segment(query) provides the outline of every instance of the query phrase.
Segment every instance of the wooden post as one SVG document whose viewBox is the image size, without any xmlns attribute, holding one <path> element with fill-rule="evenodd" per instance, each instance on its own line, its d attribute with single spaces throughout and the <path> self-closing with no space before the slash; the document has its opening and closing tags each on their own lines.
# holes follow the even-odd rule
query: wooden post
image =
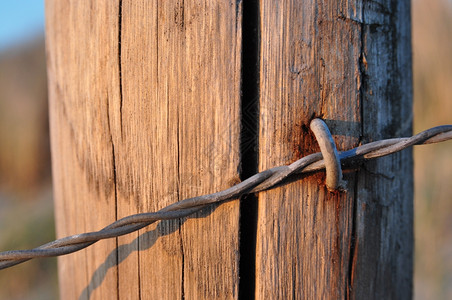
<svg viewBox="0 0 452 300">
<path fill-rule="evenodd" d="M 58 237 L 98 229 L 117 219 L 135 213 L 157 210 L 187 197 L 213 192 L 227 188 L 238 180 L 239 150 L 239 129 L 241 16 L 240 5 L 226 1 L 212 1 L 202 4 L 197 1 L 47 1 L 47 33 L 53 161 L 57 226 Z M 200 213 L 188 219 L 163 222 L 127 236 L 98 243 L 84 251 L 59 259 L 61 299 L 76 298 L 137 299 L 141 297 L 149 299 L 211 299 L 217 297 L 235 298 L 238 292 L 238 234 L 239 203 L 235 201 Z"/>
<path fill-rule="evenodd" d="M 323 117 L 329 126 L 339 150 L 347 150 L 360 144 L 384 138 L 410 135 L 412 122 L 411 99 L 410 1 L 325 1 L 321 3 L 314 1 L 280 1 L 262 0 L 260 8 L 261 20 L 259 170 L 290 163 L 308 154 L 320 151 L 313 135 L 308 129 L 310 120 L 315 116 Z M 325 174 L 318 174 L 259 195 L 256 265 L 256 299 L 313 299 L 322 298 L 341 299 L 345 298 L 368 299 L 410 299 L 412 290 L 412 250 L 413 244 L 412 221 L 412 163 L 410 151 L 364 164 L 359 171 L 346 173 L 347 192 L 328 193 L 324 185 Z"/>
<path fill-rule="evenodd" d="M 133 213 L 154 211 L 185 198 L 226 189 L 248 174 L 256 164 L 259 170 L 290 162 L 319 149 L 309 129 L 309 121 L 315 116 L 325 118 L 340 151 L 377 139 L 411 134 L 411 69 L 409 1 L 298 1 L 158 1 L 73 1 L 49 0 L 45 3 L 50 103 L 51 137 L 57 229 L 58 237 L 99 229 L 115 220 Z M 246 200 L 258 206 L 240 206 L 239 201 L 232 201 L 201 212 L 190 218 L 162 222 L 123 237 L 102 241 L 82 251 L 58 258 L 61 299 L 225 299 L 254 297 L 258 299 L 369 298 L 409 298 L 411 294 L 412 258 L 412 164 L 410 150 L 365 164 L 356 171 L 345 172 L 346 192 L 328 193 L 324 185 L 324 173 L 311 175 Z"/>
</svg>

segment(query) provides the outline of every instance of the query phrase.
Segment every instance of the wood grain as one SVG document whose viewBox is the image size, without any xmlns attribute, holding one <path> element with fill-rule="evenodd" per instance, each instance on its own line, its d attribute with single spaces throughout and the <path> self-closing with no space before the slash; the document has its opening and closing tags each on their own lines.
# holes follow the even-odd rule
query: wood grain
<svg viewBox="0 0 452 300">
<path fill-rule="evenodd" d="M 341 1 L 277 1 L 260 0 L 261 30 L 260 83 L 259 170 L 292 162 L 319 149 L 312 133 L 308 129 L 312 117 L 323 117 L 329 126 L 339 150 L 350 149 L 363 141 L 409 133 L 411 104 L 409 20 L 409 3 L 398 4 L 394 1 L 381 2 Z M 256 299 L 331 299 L 346 298 L 405 299 L 411 296 L 412 257 L 411 156 L 408 151 L 398 156 L 380 159 L 376 163 L 363 165 L 362 171 L 345 174 L 344 179 L 348 181 L 346 192 L 327 193 L 324 174 L 313 175 L 280 188 L 259 194 L 256 266 Z"/>
<path fill-rule="evenodd" d="M 117 219 L 133 213 L 157 210 L 181 199 L 227 188 L 238 179 L 239 153 L 239 137 L 241 4 L 234 1 L 208 1 L 204 3 L 186 1 L 47 1 L 46 9 L 53 166 L 58 237 L 98 229 Z M 238 235 L 239 202 L 232 202 L 213 209 L 206 210 L 188 219 L 163 222 L 124 237 L 101 242 L 83 251 L 59 259 L 61 299 L 75 299 L 174 299 L 186 297 L 193 299 L 238 298 Z"/>
<path fill-rule="evenodd" d="M 221 0 L 141 1 L 91 1 L 47 0 L 46 5 L 46 24 L 52 153 L 57 230 L 58 237 L 99 229 L 115 220 L 130 214 L 156 210 L 184 198 L 219 191 L 236 183 L 240 174 L 240 126 L 247 126 L 246 111 L 240 112 L 242 31 L 242 2 Z M 259 170 L 290 163 L 320 149 L 308 127 L 312 117 L 322 117 L 327 123 L 340 151 L 378 139 L 411 134 L 411 69 L 409 0 L 345 1 L 280 1 L 260 0 L 254 7 L 259 13 L 259 122 L 258 155 Z M 258 299 L 291 299 L 342 298 L 405 299 L 411 297 L 412 259 L 412 161 L 410 150 L 365 164 L 357 172 L 346 172 L 347 191 L 328 193 L 324 174 L 311 175 L 258 195 L 255 285 L 241 289 Z M 188 219 L 162 222 L 126 236 L 97 243 L 83 251 L 59 258 L 60 295 L 62 299 L 211 299 L 238 298 L 239 280 L 239 202 L 235 201 L 203 211 Z M 253 109 L 252 99 L 246 99 Z"/>
<path fill-rule="evenodd" d="M 118 4 L 110 1 L 87 3 L 83 4 L 67 1 L 46 1 L 46 42 L 48 62 L 49 95 L 52 163 L 57 231 L 57 237 L 97 230 L 116 219 L 115 180 L 115 170 L 109 116 L 109 103 L 120 101 L 119 85 L 117 36 L 118 28 Z M 110 255 L 116 247 L 116 241 L 111 239 L 96 244 L 86 250 L 59 258 L 60 299 L 87 299 L 91 295 L 98 299 L 102 295 L 107 295 L 117 288 L 117 268 L 111 267 L 116 261 L 116 255 Z M 102 272 L 101 268 L 109 271 Z"/>
<path fill-rule="evenodd" d="M 356 204 L 355 212 L 356 216 L 355 236 L 356 240 L 354 262 L 351 268 L 351 295 L 358 299 L 366 294 L 368 299 L 412 299 L 413 275 L 413 167 L 412 150 L 408 149 L 396 154 L 367 163 L 358 174 Z M 362 39 L 363 51 L 367 61 L 361 65 L 363 91 L 362 95 L 363 111 L 363 143 L 391 137 L 408 136 L 412 134 L 412 70 L 410 0 L 397 1 L 384 0 L 367 4 L 363 8 L 363 26 Z"/>
</svg>

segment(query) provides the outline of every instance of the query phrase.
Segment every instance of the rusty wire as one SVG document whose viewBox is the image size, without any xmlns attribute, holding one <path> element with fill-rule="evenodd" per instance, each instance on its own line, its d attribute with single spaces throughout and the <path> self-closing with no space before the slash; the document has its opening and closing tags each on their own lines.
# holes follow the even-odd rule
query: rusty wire
<svg viewBox="0 0 452 300">
<path fill-rule="evenodd" d="M 29 250 L 16 250 L 0 252 L 0 270 L 16 265 L 34 258 L 59 256 L 75 252 L 85 248 L 100 240 L 124 235 L 138 230 L 160 220 L 184 218 L 212 204 L 228 200 L 237 199 L 246 194 L 260 192 L 276 186 L 292 175 L 317 171 L 325 169 L 325 163 L 320 152 L 305 156 L 289 165 L 276 167 L 263 171 L 223 191 L 211 194 L 186 199 L 168 206 L 156 212 L 135 214 L 118 220 L 98 231 L 73 235 L 59 239 Z M 339 159 L 342 166 L 347 166 L 352 162 L 358 164 L 366 160 L 384 156 L 394 153 L 415 145 L 437 143 L 452 139 L 452 125 L 443 125 L 426 130 L 408 138 L 394 138 L 373 142 L 339 153 Z"/>
</svg>

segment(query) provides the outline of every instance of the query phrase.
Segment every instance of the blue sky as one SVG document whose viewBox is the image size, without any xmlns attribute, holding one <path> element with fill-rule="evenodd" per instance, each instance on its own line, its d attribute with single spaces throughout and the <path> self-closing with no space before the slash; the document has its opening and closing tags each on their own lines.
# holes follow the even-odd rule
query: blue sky
<svg viewBox="0 0 452 300">
<path fill-rule="evenodd" d="M 44 0 L 0 0 L 0 51 L 15 45 L 18 45 L 32 39 L 44 34 Z"/>
</svg>

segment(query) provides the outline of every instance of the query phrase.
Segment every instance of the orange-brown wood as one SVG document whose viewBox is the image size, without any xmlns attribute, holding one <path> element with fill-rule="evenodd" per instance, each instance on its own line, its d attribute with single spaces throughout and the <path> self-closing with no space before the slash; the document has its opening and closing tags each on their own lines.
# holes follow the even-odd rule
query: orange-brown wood
<svg viewBox="0 0 452 300">
<path fill-rule="evenodd" d="M 186 1 L 47 1 L 47 43 L 49 76 L 52 147 L 58 237 L 99 229 L 116 219 L 135 213 L 156 210 L 184 198 L 212 192 L 226 188 L 238 180 L 239 136 L 241 5 L 228 1 Z M 59 259 L 61 298 L 68 299 L 175 299 L 185 297 L 193 299 L 238 298 L 238 235 L 239 202 L 232 202 L 221 206 L 205 210 L 188 219 L 162 222 L 126 236 L 99 242 L 90 248 Z"/>
</svg>

